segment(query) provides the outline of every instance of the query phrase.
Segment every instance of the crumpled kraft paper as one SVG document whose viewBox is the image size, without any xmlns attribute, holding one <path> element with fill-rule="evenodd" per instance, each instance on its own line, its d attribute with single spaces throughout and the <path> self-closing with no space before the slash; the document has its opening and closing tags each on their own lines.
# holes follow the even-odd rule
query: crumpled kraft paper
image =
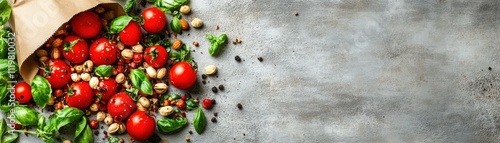
<svg viewBox="0 0 500 143">
<path fill-rule="evenodd" d="M 32 78 L 36 75 L 39 67 L 36 56 L 33 54 L 36 49 L 43 45 L 46 40 L 48 40 L 59 27 L 70 20 L 72 16 L 78 13 L 92 8 L 100 4 L 108 10 L 114 10 L 116 15 L 125 15 L 123 8 L 117 2 L 110 0 L 11 0 L 12 8 L 12 14 L 9 23 L 15 33 L 15 38 L 17 59 L 20 70 L 20 74 L 24 80 L 30 83 Z"/>
</svg>

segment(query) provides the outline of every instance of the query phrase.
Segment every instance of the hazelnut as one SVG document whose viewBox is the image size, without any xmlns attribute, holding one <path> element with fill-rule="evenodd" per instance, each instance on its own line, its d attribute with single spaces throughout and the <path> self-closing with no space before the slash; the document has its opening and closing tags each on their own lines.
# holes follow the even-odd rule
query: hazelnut
<svg viewBox="0 0 500 143">
<path fill-rule="evenodd" d="M 141 97 L 139 100 L 139 104 L 144 107 L 147 108 L 151 107 L 150 106 L 150 101 L 145 97 Z"/>
<path fill-rule="evenodd" d="M 120 125 L 119 123 L 119 127 L 118 134 L 122 134 L 126 132 L 126 128 L 125 124 L 121 123 Z"/>
<path fill-rule="evenodd" d="M 83 72 L 85 72 L 89 73 L 93 71 L 93 62 L 90 60 L 88 60 L 84 62 L 82 66 L 83 66 Z"/>
<path fill-rule="evenodd" d="M 63 40 L 60 38 L 55 39 L 52 43 L 52 45 L 54 48 L 58 48 L 62 46 L 63 44 Z"/>
<path fill-rule="evenodd" d="M 156 78 L 157 77 L 157 73 L 155 69 L 152 67 L 150 66 L 146 68 L 146 72 L 149 77 L 152 78 Z"/>
<path fill-rule="evenodd" d="M 182 30 L 188 30 L 189 28 L 189 26 L 188 22 L 184 19 L 180 19 L 181 27 Z"/>
<path fill-rule="evenodd" d="M 191 25 L 195 28 L 199 28 L 203 26 L 203 21 L 202 20 L 198 18 L 194 18 L 193 20 L 192 18 Z"/>
<path fill-rule="evenodd" d="M 134 55 L 133 51 L 129 49 L 124 49 L 121 53 L 122 57 L 126 60 L 130 60 L 133 59 L 133 55 Z"/>
<path fill-rule="evenodd" d="M 158 83 L 154 85 L 154 89 L 156 93 L 161 94 L 165 93 L 167 91 L 168 87 L 165 83 Z"/>
<path fill-rule="evenodd" d="M 122 73 L 118 73 L 115 78 L 115 81 L 120 84 L 124 83 L 125 81 L 125 75 Z"/>
<path fill-rule="evenodd" d="M 98 112 L 96 116 L 96 120 L 100 122 L 103 121 L 104 121 L 105 117 L 106 119 L 106 115 L 103 111 L 99 111 L 101 112 Z"/>
<path fill-rule="evenodd" d="M 104 120 L 104 122 L 106 125 L 110 125 L 113 124 L 113 118 L 112 117 L 108 115 Z"/>
<path fill-rule="evenodd" d="M 189 14 L 191 9 L 190 8 L 188 5 L 182 5 L 179 10 L 180 13 L 185 14 Z"/>
<path fill-rule="evenodd" d="M 204 68 L 205 70 L 205 74 L 210 75 L 215 74 L 217 70 L 216 66 L 214 65 L 210 65 Z"/>
<path fill-rule="evenodd" d="M 158 69 L 156 78 L 158 79 L 162 79 L 166 76 L 167 72 L 167 69 L 165 68 L 161 68 L 159 69 Z"/>
<path fill-rule="evenodd" d="M 43 49 L 38 49 L 35 51 L 35 55 L 38 57 L 41 57 L 48 56 L 48 54 L 47 50 Z"/>
<path fill-rule="evenodd" d="M 108 133 L 112 134 L 117 133 L 120 128 L 120 125 L 117 123 L 112 123 L 108 128 Z"/>
<path fill-rule="evenodd" d="M 77 73 L 72 73 L 71 76 L 71 78 L 73 82 L 77 82 L 81 80 L 81 78 L 79 74 Z"/>
<path fill-rule="evenodd" d="M 133 53 L 143 53 L 143 46 L 139 44 L 138 44 L 134 46 L 132 46 L 132 49 Z"/>
<path fill-rule="evenodd" d="M 81 65 L 77 65 L 74 67 L 76 72 L 78 73 L 82 73 L 83 71 L 83 66 Z"/>
<path fill-rule="evenodd" d="M 51 59 L 49 57 L 45 56 L 41 57 L 39 59 L 40 64 L 41 63 L 46 63 Z"/>
<path fill-rule="evenodd" d="M 194 40 L 193 45 L 197 47 L 199 46 L 199 43 L 196 41 L 195 42 Z"/>
<path fill-rule="evenodd" d="M 57 59 L 61 58 L 61 50 L 60 52 L 59 48 L 55 47 L 53 49 L 52 47 L 51 55 L 52 59 Z"/>
<path fill-rule="evenodd" d="M 171 115 L 174 111 L 173 107 L 171 106 L 163 106 L 165 107 L 161 107 L 158 109 L 158 113 L 159 112 L 161 116 L 167 116 Z"/>
<path fill-rule="evenodd" d="M 83 81 L 90 81 L 91 79 L 91 77 L 89 73 L 82 73 L 80 76 Z"/>
<path fill-rule="evenodd" d="M 95 12 L 99 14 L 104 13 L 105 12 L 105 8 L 101 6 L 99 6 L 95 8 Z"/>
<path fill-rule="evenodd" d="M 178 40 L 176 40 L 172 43 L 172 47 L 175 51 L 176 50 L 180 49 L 182 45 L 182 41 L 177 39 Z"/>
<path fill-rule="evenodd" d="M 99 111 L 99 107 L 96 103 L 92 103 L 94 104 L 90 104 L 92 105 L 89 107 L 92 112 L 96 112 Z"/>
<path fill-rule="evenodd" d="M 121 42 L 119 42 L 118 41 L 117 46 L 119 50 L 124 50 L 125 49 L 125 45 Z"/>
<path fill-rule="evenodd" d="M 108 11 L 104 13 L 103 18 L 106 20 L 113 20 L 115 17 L 116 16 L 114 11 Z"/>
</svg>

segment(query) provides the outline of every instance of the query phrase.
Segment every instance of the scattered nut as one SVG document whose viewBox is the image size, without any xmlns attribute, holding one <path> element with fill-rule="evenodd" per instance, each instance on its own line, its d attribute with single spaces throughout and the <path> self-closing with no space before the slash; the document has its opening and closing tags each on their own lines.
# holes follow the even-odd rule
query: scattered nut
<svg viewBox="0 0 500 143">
<path fill-rule="evenodd" d="M 137 110 L 142 111 L 147 111 L 147 108 L 143 106 L 139 103 L 136 103 L 137 109 Z"/>
<path fill-rule="evenodd" d="M 108 11 L 104 13 L 103 18 L 106 20 L 111 20 L 115 18 L 115 16 L 116 16 L 114 11 Z"/>
<path fill-rule="evenodd" d="M 82 73 L 83 71 L 83 65 L 77 65 L 75 66 L 74 67 L 76 72 L 78 73 Z"/>
<path fill-rule="evenodd" d="M 151 105 L 149 100 L 145 97 L 141 97 L 139 100 L 139 102 L 143 107 L 147 108 L 151 107 L 149 106 Z"/>
<path fill-rule="evenodd" d="M 71 76 L 72 81 L 75 82 L 79 82 L 81 79 L 80 75 L 77 73 L 72 73 Z"/>
<path fill-rule="evenodd" d="M 182 45 L 182 41 L 177 39 L 178 40 L 176 40 L 172 43 L 172 47 L 175 51 L 176 50 L 180 49 Z"/>
<path fill-rule="evenodd" d="M 146 68 L 146 72 L 149 77 L 152 78 L 156 78 L 157 76 L 157 71 L 152 67 L 150 66 Z"/>
<path fill-rule="evenodd" d="M 80 76 L 83 81 L 90 81 L 91 77 L 89 73 L 82 73 Z"/>
<path fill-rule="evenodd" d="M 188 5 L 182 5 L 179 10 L 180 13 L 185 14 L 189 14 L 191 9 L 190 8 Z"/>
<path fill-rule="evenodd" d="M 119 50 L 124 50 L 125 49 L 125 45 L 121 42 L 119 42 L 118 41 L 117 46 Z"/>
<path fill-rule="evenodd" d="M 122 84 L 125 89 L 127 89 L 131 88 L 131 83 L 130 85 L 129 81 L 126 81 Z"/>
<path fill-rule="evenodd" d="M 133 59 L 133 55 L 134 55 L 133 51 L 129 49 L 125 49 L 121 52 L 121 56 L 126 60 L 130 60 Z"/>
<path fill-rule="evenodd" d="M 61 58 L 61 50 L 60 52 L 59 48 L 55 47 L 53 49 L 52 47 L 51 54 L 52 59 L 57 59 Z"/>
<path fill-rule="evenodd" d="M 158 109 L 158 113 L 159 112 L 161 116 L 167 116 L 171 115 L 174 111 L 173 107 L 171 106 L 163 106 L 165 107 L 161 107 Z"/>
<path fill-rule="evenodd" d="M 60 38 L 55 39 L 52 43 L 52 45 L 54 48 L 58 48 L 62 46 L 63 44 L 63 40 Z"/>
<path fill-rule="evenodd" d="M 100 14 L 105 12 L 105 11 L 104 7 L 100 6 L 99 6 L 95 8 L 95 12 Z"/>
<path fill-rule="evenodd" d="M 71 140 L 65 140 L 61 143 L 71 143 Z"/>
<path fill-rule="evenodd" d="M 92 77 L 89 82 L 90 87 L 93 89 L 97 89 L 99 86 L 99 81 L 98 77 Z"/>
<path fill-rule="evenodd" d="M 58 29 L 54 34 L 53 36 L 60 36 L 65 34 L 67 32 L 63 29 Z"/>
<path fill-rule="evenodd" d="M 83 72 L 91 73 L 93 70 L 93 62 L 90 60 L 88 60 L 84 62 L 83 65 Z"/>
<path fill-rule="evenodd" d="M 104 120 L 104 122 L 106 125 L 110 125 L 113 124 L 113 118 L 112 117 L 108 115 Z"/>
<path fill-rule="evenodd" d="M 120 128 L 120 125 L 117 123 L 112 123 L 108 128 L 108 133 L 112 134 L 117 133 Z"/>
<path fill-rule="evenodd" d="M 106 119 L 106 115 L 103 111 L 99 111 L 101 112 L 98 112 L 96 116 L 96 120 L 100 122 L 103 121 L 104 121 L 105 117 Z"/>
<path fill-rule="evenodd" d="M 45 56 L 41 57 L 39 59 L 40 64 L 41 63 L 46 63 L 51 59 L 49 57 Z"/>
<path fill-rule="evenodd" d="M 205 68 L 205 74 L 210 75 L 215 74 L 217 70 L 216 66 L 214 65 L 210 65 L 206 67 Z"/>
<path fill-rule="evenodd" d="M 122 124 L 119 124 L 119 127 L 118 134 L 122 134 L 126 132 L 126 127 L 124 123 L 120 123 Z"/>
<path fill-rule="evenodd" d="M 35 51 L 35 55 L 38 57 L 41 57 L 48 56 L 48 54 L 47 50 L 43 49 L 38 49 Z"/>
<path fill-rule="evenodd" d="M 115 81 L 120 84 L 124 83 L 125 81 L 125 75 L 122 73 L 118 73 L 115 78 Z"/>
<path fill-rule="evenodd" d="M 188 22 L 184 19 L 180 19 L 181 27 L 182 30 L 188 30 L 189 28 L 189 26 Z"/>
<path fill-rule="evenodd" d="M 195 28 L 201 28 L 199 27 L 203 26 L 203 21 L 202 20 L 198 18 L 194 18 L 193 20 L 192 18 L 191 25 Z"/>
<path fill-rule="evenodd" d="M 92 103 L 94 104 L 90 104 L 92 105 L 89 107 L 92 112 L 96 112 L 99 111 L 99 107 L 96 103 Z"/>
<path fill-rule="evenodd" d="M 161 68 L 159 69 L 158 69 L 156 78 L 158 79 L 162 79 L 166 76 L 167 72 L 167 69 L 165 68 Z"/>
<path fill-rule="evenodd" d="M 140 44 L 136 44 L 138 45 L 132 46 L 132 51 L 135 53 L 143 53 L 143 46 Z"/>
<path fill-rule="evenodd" d="M 199 43 L 196 41 L 195 42 L 194 40 L 193 45 L 197 47 L 199 46 Z"/>
<path fill-rule="evenodd" d="M 168 87 L 165 83 L 158 83 L 154 85 L 154 90 L 157 92 L 155 93 L 161 94 L 165 93 L 167 91 Z"/>
</svg>

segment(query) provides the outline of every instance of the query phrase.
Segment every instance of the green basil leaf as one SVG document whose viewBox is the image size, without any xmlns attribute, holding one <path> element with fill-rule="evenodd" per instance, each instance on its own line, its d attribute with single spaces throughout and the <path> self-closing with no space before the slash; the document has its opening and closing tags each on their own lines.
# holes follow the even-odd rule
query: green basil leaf
<svg viewBox="0 0 500 143">
<path fill-rule="evenodd" d="M 39 113 L 31 108 L 22 105 L 18 105 L 11 109 L 11 110 L 9 113 L 14 115 L 14 121 L 19 124 L 25 126 L 36 126 L 38 122 Z"/>
<path fill-rule="evenodd" d="M 171 99 L 180 99 L 182 97 L 178 94 L 172 94 L 169 96 L 173 98 Z"/>
<path fill-rule="evenodd" d="M 195 129 L 198 134 L 200 134 L 204 131 L 206 124 L 206 118 L 202 110 L 203 109 L 198 108 L 194 116 L 193 122 L 194 126 Z"/>
<path fill-rule="evenodd" d="M 222 34 L 218 37 L 217 42 L 220 46 L 221 45 L 225 43 L 227 39 L 227 35 L 226 34 Z"/>
<path fill-rule="evenodd" d="M 55 112 L 55 113 L 49 120 L 44 128 L 44 130 L 49 132 L 54 131 L 58 131 L 60 128 L 69 124 L 78 122 L 80 119 L 84 114 L 85 113 L 77 108 L 71 107 L 67 107 L 65 108 L 64 108 Z"/>
<path fill-rule="evenodd" d="M 136 0 L 127 0 L 125 4 L 125 5 L 124 9 L 127 14 L 130 15 L 136 15 L 136 12 L 137 4 Z"/>
<path fill-rule="evenodd" d="M 5 119 L 2 118 L 0 124 L 0 140 L 1 140 L 3 135 L 6 131 L 7 129 L 7 125 Z"/>
<path fill-rule="evenodd" d="M 9 20 L 11 13 L 12 9 L 7 0 L 0 0 L 0 25 L 4 25 Z"/>
<path fill-rule="evenodd" d="M 120 143 L 120 138 L 112 136 L 108 136 L 108 143 Z"/>
<path fill-rule="evenodd" d="M 7 59 L 8 57 L 9 39 L 10 38 L 15 38 L 12 36 L 14 36 L 11 29 L 7 27 L 3 28 L 0 28 L 0 59 Z M 14 58 L 13 59 L 14 61 Z"/>
<path fill-rule="evenodd" d="M 8 103 L 9 95 L 10 95 L 8 90 L 7 88 L 7 84 L 5 83 L 0 83 L 0 101 L 7 101 Z"/>
<path fill-rule="evenodd" d="M 94 141 L 92 130 L 88 124 L 87 125 L 86 123 L 85 128 L 81 134 L 75 137 L 75 139 L 74 139 L 76 143 L 93 143 Z"/>
<path fill-rule="evenodd" d="M 113 67 L 109 65 L 102 65 L 98 66 L 98 67 L 94 69 L 94 71 L 97 76 L 104 77 L 110 77 L 112 74 Z"/>
<path fill-rule="evenodd" d="M 84 116 L 82 116 L 80 121 L 77 125 L 75 132 L 75 139 L 76 141 L 76 137 L 80 136 L 83 132 L 86 127 L 87 123 L 87 118 Z"/>
<path fill-rule="evenodd" d="M 213 43 L 217 42 L 217 38 L 216 38 L 212 35 L 211 34 L 207 34 L 206 37 L 211 43 Z"/>
<path fill-rule="evenodd" d="M 168 1 L 172 1 L 170 0 L 157 0 L 154 4 L 155 7 L 160 8 L 163 12 L 167 13 L 171 13 L 182 5 L 188 1 L 189 0 L 175 0 L 171 3 L 167 2 Z"/>
<path fill-rule="evenodd" d="M 37 126 L 39 129 L 43 129 L 43 128 L 45 125 L 45 117 L 41 115 L 39 115 L 38 120 Z"/>
<path fill-rule="evenodd" d="M 217 54 L 219 50 L 219 44 L 217 43 L 212 43 L 210 47 L 208 49 L 209 54 L 213 56 L 217 55 Z"/>
<path fill-rule="evenodd" d="M 1 142 L 4 143 L 12 143 L 16 141 L 18 137 L 18 134 L 16 133 L 11 132 L 11 133 L 4 134 L 2 137 Z"/>
<path fill-rule="evenodd" d="M 192 99 L 187 100 L 186 103 L 186 109 L 191 110 L 195 109 L 199 107 L 199 104 L 193 101 L 195 100 L 191 98 Z"/>
<path fill-rule="evenodd" d="M 18 67 L 17 62 L 13 61 L 14 60 L 4 59 L 0 59 L 0 83 L 7 83 L 8 81 L 15 80 L 15 78 L 14 73 L 15 75 L 18 71 Z M 13 57 L 12 59 L 14 59 Z"/>
<path fill-rule="evenodd" d="M 173 17 L 171 21 L 170 25 L 173 31 L 177 33 L 181 33 L 181 23 L 179 19 L 180 18 L 174 17 Z"/>
<path fill-rule="evenodd" d="M 132 82 L 133 85 L 137 88 L 143 93 L 148 95 L 152 95 L 153 91 L 150 81 L 147 79 L 146 75 L 143 70 L 137 69 L 133 69 L 130 74 L 130 78 Z"/>
<path fill-rule="evenodd" d="M 120 16 L 114 19 L 111 23 L 110 29 L 110 33 L 118 33 L 122 31 L 129 23 L 133 18 L 129 16 L 125 15 L 121 16 Z"/>
<path fill-rule="evenodd" d="M 178 131 L 187 125 L 188 121 L 187 118 L 181 117 L 175 119 L 165 118 L 159 119 L 157 122 L 158 129 L 162 132 L 165 133 L 172 133 Z"/>
<path fill-rule="evenodd" d="M 31 90 L 33 99 L 37 105 L 41 107 L 42 108 L 44 108 L 48 101 L 51 96 L 52 91 L 51 86 L 47 79 L 39 75 L 36 75 L 32 81 L 31 84 Z"/>
</svg>

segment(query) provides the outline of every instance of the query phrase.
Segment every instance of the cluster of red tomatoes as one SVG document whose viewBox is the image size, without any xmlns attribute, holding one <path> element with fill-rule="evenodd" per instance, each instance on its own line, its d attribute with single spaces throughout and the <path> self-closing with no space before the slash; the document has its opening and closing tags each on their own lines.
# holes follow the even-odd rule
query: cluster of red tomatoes
<svg viewBox="0 0 500 143">
<path fill-rule="evenodd" d="M 49 102 L 55 110 L 62 109 L 65 105 L 83 110 L 90 111 L 91 105 L 96 104 L 99 111 L 107 111 L 113 118 L 115 122 L 126 122 L 127 130 L 131 137 L 137 140 L 145 140 L 153 135 L 155 127 L 155 120 L 145 112 L 137 110 L 136 103 L 127 90 L 134 87 L 124 86 L 131 83 L 129 75 L 132 69 L 141 69 L 146 64 L 156 69 L 163 68 L 169 69 L 168 79 L 147 78 L 153 85 L 157 83 L 168 83 L 182 90 L 190 88 L 196 81 L 196 72 L 190 63 L 183 61 L 175 63 L 169 60 L 167 47 L 156 45 L 149 46 L 142 44 L 146 49 L 134 52 L 132 59 L 126 59 L 120 54 L 123 50 L 139 44 L 145 40 L 142 30 L 150 34 L 158 34 L 165 30 L 165 26 L 167 22 L 166 15 L 157 8 L 152 7 L 144 10 L 142 14 L 143 22 L 130 21 L 122 31 L 111 36 L 108 32 L 110 21 L 103 18 L 103 14 L 92 10 L 85 11 L 76 15 L 55 34 L 47 42 L 37 53 L 41 69 L 38 74 L 47 79 L 51 86 L 53 94 Z M 92 88 L 87 76 L 96 77 L 91 68 L 101 65 L 112 65 L 112 75 L 108 77 L 99 77 L 98 87 Z M 32 99 L 30 85 L 25 82 L 20 82 L 15 87 L 15 97 L 22 104 L 32 103 Z M 161 99 L 162 94 L 156 93 L 149 95 L 139 92 L 139 96 Z M 117 82 L 116 75 L 121 73 L 125 75 L 124 83 Z M 91 61 L 91 67 L 89 67 L 88 61 Z M 124 44 L 121 48 L 119 43 Z"/>
</svg>

